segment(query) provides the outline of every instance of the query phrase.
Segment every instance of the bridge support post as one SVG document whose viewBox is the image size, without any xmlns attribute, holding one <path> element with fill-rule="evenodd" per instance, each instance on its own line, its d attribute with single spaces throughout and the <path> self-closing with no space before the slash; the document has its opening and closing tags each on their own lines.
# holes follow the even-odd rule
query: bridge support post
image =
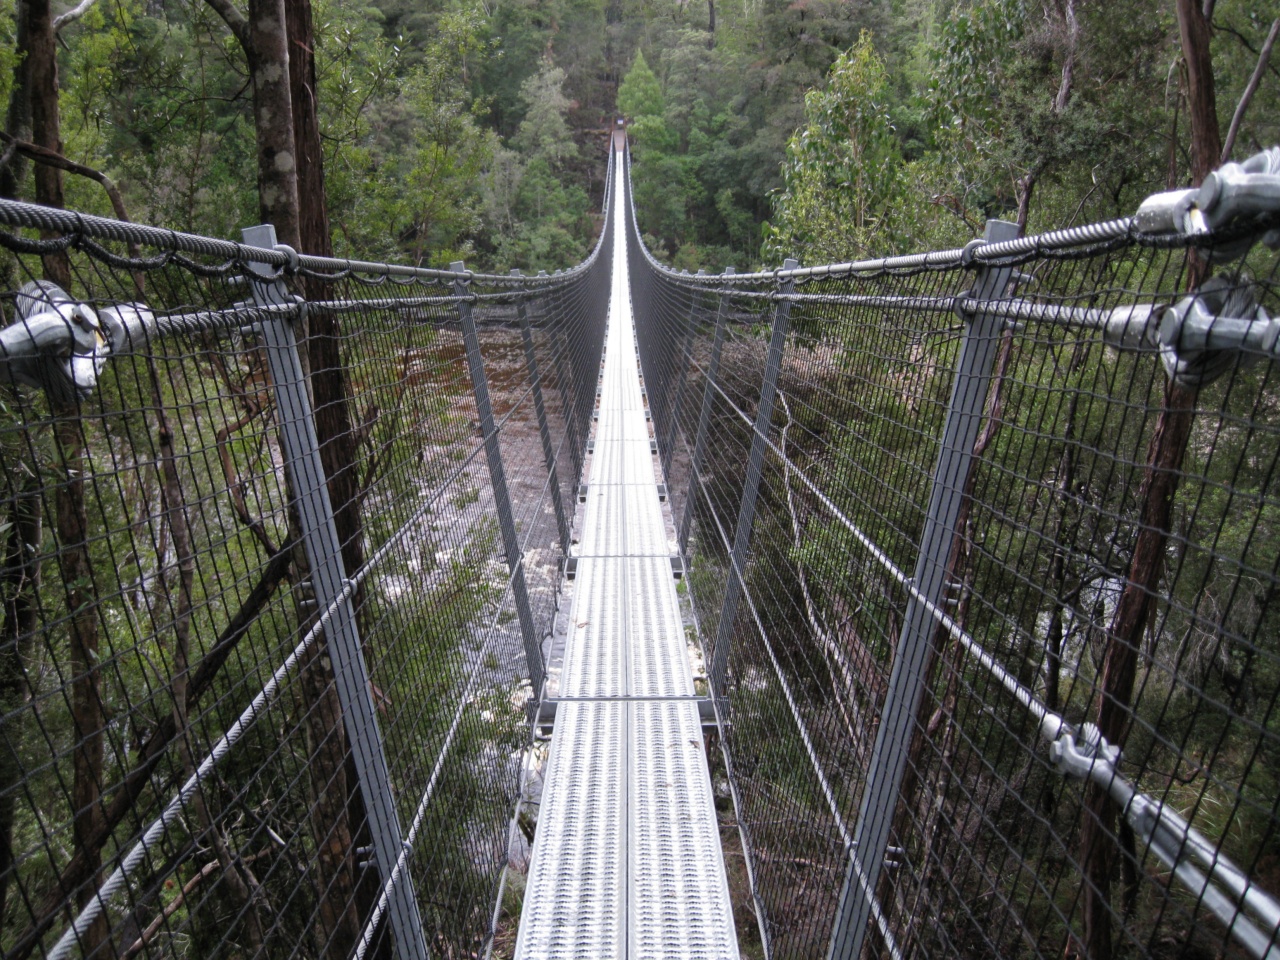
<svg viewBox="0 0 1280 960">
<path fill-rule="evenodd" d="M 554 372 L 560 395 L 567 437 L 574 469 L 573 474 L 575 484 L 580 482 L 585 458 L 585 443 L 579 431 L 578 412 L 581 401 L 579 392 L 582 387 L 575 378 L 573 363 L 565 359 L 565 350 L 568 344 L 568 335 L 563 331 L 552 331 L 551 341 Z M 540 271 L 538 276 L 546 276 L 545 271 Z M 593 367 L 593 372 L 598 373 L 598 367 Z M 589 388 L 594 389 L 593 381 Z"/>
<path fill-rule="evenodd" d="M 727 293 L 722 291 L 719 297 L 711 352 L 705 377 L 704 389 L 690 468 L 690 478 L 679 529 L 678 550 L 681 557 L 687 556 L 694 501 L 698 491 L 699 473 L 707 442 L 710 415 L 716 390 L 719 366 L 726 335 Z M 734 274 L 734 267 L 726 267 L 724 274 Z"/>
<path fill-rule="evenodd" d="M 327 653 L 333 660 L 335 683 L 357 773 L 378 868 L 385 886 L 389 882 L 405 848 L 365 661 L 351 599 L 354 588 L 345 571 L 314 422 L 314 414 L 291 320 L 306 306 L 290 296 L 272 267 L 250 267 L 252 295 L 256 306 L 273 310 L 259 324 L 266 350 L 283 450 L 292 479 L 317 608 L 322 622 Z M 389 891 L 389 914 L 398 960 L 427 960 L 429 954 L 410 870 L 401 869 Z M 276 249 L 274 226 L 264 225 L 243 230 L 245 244 L 252 247 Z"/>
<path fill-rule="evenodd" d="M 753 428 L 753 435 L 730 561 L 730 571 L 721 610 L 708 678 L 712 698 L 723 699 L 727 660 L 737 611 L 744 588 L 747 559 L 775 398 L 783 351 L 788 331 L 791 306 L 790 295 L 794 290 L 794 279 L 786 278 L 781 285 L 775 310 L 760 396 Z M 782 270 L 791 270 L 800 266 L 796 260 L 788 259 L 783 264 Z"/>
<path fill-rule="evenodd" d="M 955 536 L 957 523 L 1004 321 L 994 314 L 980 311 L 965 319 L 965 332 L 960 349 L 913 580 L 916 591 L 909 597 L 864 789 L 847 873 L 828 954 L 831 960 L 858 960 L 872 917 L 879 912 L 875 896 L 890 838 L 890 831 L 905 770 L 916 717 L 927 679 L 925 672 L 936 622 L 930 608 L 941 608 L 945 601 L 947 567 Z M 1013 268 L 987 268 L 979 271 L 971 299 L 994 300 L 1004 296 Z M 989 243 L 1015 239 L 1018 231 L 1015 224 L 990 219 L 983 238 Z"/>
<path fill-rule="evenodd" d="M 512 581 L 512 590 L 523 640 L 535 704 L 542 699 L 544 674 L 541 646 L 530 606 L 523 564 L 523 554 L 515 527 L 500 449 L 476 327 L 469 295 L 469 283 L 463 262 L 451 263 L 451 268 L 458 276 L 454 283 L 454 291 L 459 299 L 459 310 L 466 353 L 491 481 L 503 544 Z"/>
<path fill-rule="evenodd" d="M 524 288 L 522 284 L 520 298 L 517 302 L 517 310 L 534 404 L 545 461 L 549 476 L 549 485 L 563 556 L 568 557 L 571 543 L 569 524 L 563 502 L 557 467 L 557 457 L 552 441 L 545 408 L 540 369 L 537 361 L 527 305 L 523 297 Z M 520 276 L 520 270 L 511 270 L 512 276 Z"/>
</svg>

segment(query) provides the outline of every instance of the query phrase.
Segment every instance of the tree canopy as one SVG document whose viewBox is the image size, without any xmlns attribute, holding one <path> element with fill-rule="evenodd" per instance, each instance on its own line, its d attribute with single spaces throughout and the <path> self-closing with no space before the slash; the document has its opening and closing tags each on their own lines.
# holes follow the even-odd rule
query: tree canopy
<svg viewBox="0 0 1280 960">
<path fill-rule="evenodd" d="M 554 267 L 583 256 L 598 229 L 605 134 L 616 113 L 629 119 L 642 227 L 658 253 L 684 266 L 750 265 L 797 254 L 808 261 L 966 241 L 992 216 L 1007 216 L 1033 230 L 1130 212 L 1145 193 L 1190 181 L 1188 84 L 1174 3 L 1005 0 L 755 0 L 749 4 L 560 0 L 314 1 L 315 90 L 304 96 L 317 115 L 331 246 L 339 253 L 441 264 L 460 257 L 491 266 Z M 230 0 L 93 0 L 49 6 L 46 46 L 32 50 L 24 4 L 0 3 L 0 80 L 9 139 L 58 153 L 74 164 L 37 191 L 44 166 L 27 147 L 9 151 L 0 193 L 87 209 L 225 237 L 259 218 L 262 135 L 253 107 L 261 53 L 250 34 L 267 0 L 239 7 Z M 1277 140 L 1278 67 L 1260 60 L 1275 12 L 1263 2 L 1212 4 L 1207 25 L 1219 120 L 1237 157 Z M 43 119 L 52 109 L 31 97 L 52 82 L 55 128 Z M 57 68 L 31 77 L 43 57 Z"/>
</svg>

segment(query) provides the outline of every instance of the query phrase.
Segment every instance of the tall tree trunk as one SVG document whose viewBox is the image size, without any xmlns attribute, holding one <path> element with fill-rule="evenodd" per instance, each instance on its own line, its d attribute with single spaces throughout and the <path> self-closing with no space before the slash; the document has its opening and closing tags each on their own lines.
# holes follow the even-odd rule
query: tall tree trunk
<svg viewBox="0 0 1280 960">
<path fill-rule="evenodd" d="M 297 169 L 285 0 L 248 0 L 247 16 L 230 0 L 205 0 L 237 39 L 245 55 L 252 83 L 261 221 L 275 225 L 278 242 L 290 245 L 296 250 L 301 246 Z"/>
<path fill-rule="evenodd" d="M 353 838 L 351 822 L 364 826 L 366 818 L 353 769 L 349 769 L 347 744 L 330 655 L 320 650 L 307 663 L 303 689 L 309 703 L 309 736 L 314 757 L 310 766 L 313 801 L 311 825 L 319 863 L 316 879 L 320 906 L 319 939 L 323 956 L 338 960 L 349 956 L 360 933 L 360 914 L 357 910 L 354 848 L 371 843 L 370 837 Z M 346 573 L 351 577 L 364 563 L 356 457 L 345 374 L 340 351 L 339 316 L 329 311 L 311 310 L 305 348 L 310 366 L 316 429 Z M 311 0 L 284 0 L 289 52 L 289 71 L 299 205 L 300 250 L 319 256 L 333 255 L 324 176 L 323 150 L 319 126 Z M 302 291 L 308 300 L 323 299 L 327 284 L 302 277 Z M 371 910 L 378 891 L 374 876 L 361 886 L 361 907 Z M 352 599 L 360 622 L 365 592 L 362 584 Z"/>
<path fill-rule="evenodd" d="M 31 142 L 62 155 L 58 101 L 57 49 L 49 0 L 26 0 L 28 46 L 25 53 L 31 123 Z M 61 208 L 64 204 L 62 172 L 52 166 L 36 165 L 34 171 L 37 203 Z M 69 280 L 61 285 L 69 286 Z"/>
<path fill-rule="evenodd" d="M 1210 26 L 1197 0 L 1175 0 L 1183 58 L 1186 66 L 1187 88 L 1186 93 L 1192 140 L 1191 149 L 1192 183 L 1198 186 L 1208 174 L 1217 167 L 1222 149 L 1210 48 L 1211 33 Z"/>
<path fill-rule="evenodd" d="M 8 520 L 10 525 L 8 538 L 0 558 L 0 600 L 3 604 L 3 620 L 0 624 L 0 716 L 10 717 L 0 741 L 0 784 L 17 784 L 21 778 L 22 768 L 19 757 L 22 728 L 17 712 L 29 696 L 23 664 L 39 625 L 40 558 L 42 534 L 42 504 L 36 471 L 30 471 L 21 489 L 13 492 Z M 15 790 L 0 792 L 0 917 L 4 916 L 8 887 L 15 860 L 12 840 L 15 812 Z"/>
<path fill-rule="evenodd" d="M 284 0 L 249 0 L 246 52 L 253 81 L 253 103 L 257 150 L 260 208 L 263 221 L 275 225 L 278 241 L 298 249 L 301 245 L 294 122 L 290 92 L 289 57 Z"/>
<path fill-rule="evenodd" d="M 82 909 L 92 900 L 102 880 L 100 850 L 94 845 L 102 822 L 101 800 L 105 718 L 101 695 L 99 640 L 93 579 L 87 541 L 88 523 L 84 495 L 84 478 L 90 470 L 78 407 L 59 411 L 55 431 L 63 475 L 56 492 L 56 522 L 59 545 L 58 560 L 68 612 L 69 670 L 72 680 L 73 783 L 72 787 L 73 831 L 77 853 L 85 856 L 91 871 L 89 881 L 77 890 L 77 902 Z M 84 958 L 94 958 L 108 935 L 105 915 L 91 926 L 79 943 Z"/>
<path fill-rule="evenodd" d="M 105 716 L 102 702 L 98 626 L 90 560 L 88 550 L 84 479 L 88 472 L 87 452 L 79 406 L 73 404 L 56 411 L 55 435 L 64 476 L 55 493 L 59 564 L 69 616 L 67 624 L 72 693 L 73 779 L 72 788 L 73 832 L 77 854 L 85 854 L 91 881 L 77 890 L 77 901 L 82 908 L 91 901 L 102 878 L 100 852 L 95 843 L 102 819 L 101 801 Z M 26 0 L 26 82 L 31 111 L 32 143 L 62 155 L 60 132 L 57 50 L 49 0 Z M 62 170 L 41 163 L 34 168 L 35 202 L 60 209 L 64 204 Z M 72 282 L 69 259 L 65 251 L 43 256 L 44 276 L 70 293 Z M 81 942 L 82 956 L 92 959 L 108 936 L 105 916 L 92 924 Z"/>
<path fill-rule="evenodd" d="M 1151 616 L 1160 579 L 1174 501 L 1194 419 L 1196 391 L 1169 381 L 1148 448 L 1147 465 L 1137 500 L 1142 504 L 1142 527 L 1136 539 L 1126 582 L 1109 627 L 1096 722 L 1103 737 L 1121 747 L 1127 735 L 1141 638 Z M 1104 789 L 1090 782 L 1085 788 L 1085 811 L 1080 838 L 1080 858 L 1086 881 L 1084 894 L 1085 952 L 1092 960 L 1109 960 L 1113 955 L 1111 887 L 1116 864 L 1117 841 L 1124 839 L 1116 829 L 1117 810 Z M 1187 107 L 1191 131 L 1192 184 L 1198 186 L 1216 166 L 1222 151 L 1212 73 L 1209 23 L 1196 0 L 1175 0 L 1187 81 Z M 1208 264 L 1189 250 L 1187 286 L 1194 291 L 1208 276 Z"/>
<path fill-rule="evenodd" d="M 32 125 L 30 91 L 29 31 L 29 5 L 27 0 L 17 0 L 15 10 L 16 51 L 19 55 L 15 66 L 4 131 L 16 140 L 30 141 L 32 137 Z M 0 196 L 16 199 L 26 175 L 28 159 L 15 150 L 8 161 L 0 171 Z"/>
<path fill-rule="evenodd" d="M 60 133 L 57 49 L 49 0 L 25 0 L 27 48 L 24 53 L 26 68 L 27 95 L 31 112 L 31 140 L 35 144 L 61 156 L 62 148 Z M 62 171 L 53 165 L 37 164 L 34 169 L 35 199 L 38 204 L 59 208 L 64 206 Z M 64 251 L 43 256 L 45 277 L 70 292 L 71 282 L 69 259 Z M 48 232 L 42 231 L 42 236 L 50 236 Z"/>
<path fill-rule="evenodd" d="M 1151 616 L 1163 566 L 1163 556 L 1170 530 L 1170 517 L 1194 417 L 1196 391 L 1167 382 L 1163 404 L 1148 447 L 1147 466 L 1137 499 L 1142 505 L 1142 528 L 1136 539 L 1124 589 L 1109 626 L 1101 679 L 1097 723 L 1102 735 L 1113 745 L 1123 745 L 1127 734 L 1141 638 Z M 1085 955 L 1094 960 L 1110 960 L 1113 954 L 1111 887 L 1116 864 L 1117 835 L 1115 824 L 1118 811 L 1103 788 L 1091 782 L 1085 788 L 1085 811 L 1080 841 L 1081 861 L 1086 880 L 1084 893 Z"/>
<path fill-rule="evenodd" d="M 322 256 L 332 256 L 332 248 L 325 187 L 322 143 L 320 135 L 314 49 L 315 44 L 311 0 L 284 0 L 288 49 L 290 97 L 293 128 L 294 152 L 297 159 L 297 189 L 299 208 L 299 249 L 307 253 Z"/>
</svg>

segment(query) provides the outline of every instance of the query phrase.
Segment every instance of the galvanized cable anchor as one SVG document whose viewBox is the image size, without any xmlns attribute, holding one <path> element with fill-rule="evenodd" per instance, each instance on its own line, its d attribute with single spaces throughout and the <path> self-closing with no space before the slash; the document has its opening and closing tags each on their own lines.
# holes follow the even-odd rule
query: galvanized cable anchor
<svg viewBox="0 0 1280 960">
<path fill-rule="evenodd" d="M 124 352 L 147 339 L 155 316 L 142 304 L 124 303 L 96 310 L 87 303 L 74 299 L 59 286 L 47 280 L 34 280 L 24 285 L 15 297 L 16 319 L 0 332 L 0 379 L 43 389 L 54 404 L 67 404 L 90 397 L 109 354 Z"/>
<path fill-rule="evenodd" d="M 1252 956 L 1277 960 L 1280 956 L 1276 940 L 1280 933 L 1280 903 L 1253 883 L 1248 875 L 1221 853 L 1218 845 L 1210 841 L 1167 804 L 1141 792 L 1117 771 L 1121 748 L 1108 742 L 1093 723 L 1085 723 L 1075 730 L 1064 725 L 1049 748 L 1053 765 L 1069 776 L 1093 782 L 1105 790 L 1125 820 L 1154 856 L 1174 873 L 1203 906 L 1218 917 Z"/>
<path fill-rule="evenodd" d="M 1135 213 L 1134 226 L 1139 233 L 1205 236 L 1228 227 L 1248 229 L 1250 222 L 1257 222 L 1257 230 L 1230 242 L 1210 247 L 1202 252 L 1211 262 L 1228 262 L 1245 256 L 1259 238 L 1271 249 L 1280 248 L 1280 228 L 1275 228 L 1273 218 L 1280 210 L 1280 147 L 1272 147 L 1240 163 L 1229 163 L 1209 174 L 1199 188 L 1162 192 L 1147 198 Z"/>
<path fill-rule="evenodd" d="M 1116 348 L 1156 348 L 1169 377 L 1182 386 L 1200 387 L 1229 371 L 1236 365 L 1248 366 L 1262 358 L 1280 359 L 1280 318 L 1272 319 L 1258 301 L 1257 286 L 1245 276 L 1234 279 L 1214 276 L 1196 292 L 1171 305 L 1142 304 L 1112 309 L 1103 326 L 1105 341 Z"/>
<path fill-rule="evenodd" d="M 1121 754 L 1121 748 L 1108 742 L 1094 723 L 1085 723 L 1076 729 L 1064 724 L 1057 738 L 1050 743 L 1049 751 L 1051 763 L 1064 774 L 1079 779 L 1089 779 L 1101 771 L 1113 777 Z"/>
<path fill-rule="evenodd" d="M 1176 382 L 1185 386 L 1201 386 L 1237 366 L 1251 364 L 1263 356 L 1277 357 L 1276 345 L 1280 334 L 1280 320 L 1272 319 L 1257 301 L 1257 288 L 1250 282 L 1234 282 L 1216 276 L 1206 282 L 1196 294 L 1184 298 L 1163 312 L 1154 339 L 1167 373 Z"/>
</svg>

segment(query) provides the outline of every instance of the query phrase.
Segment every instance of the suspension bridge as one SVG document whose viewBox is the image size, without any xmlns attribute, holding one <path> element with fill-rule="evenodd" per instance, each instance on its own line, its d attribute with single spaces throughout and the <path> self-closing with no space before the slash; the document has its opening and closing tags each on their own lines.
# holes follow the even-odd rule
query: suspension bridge
<svg viewBox="0 0 1280 960">
<path fill-rule="evenodd" d="M 1280 411 L 1275 380 L 1280 337 L 1280 149 L 1216 172 L 1203 188 L 1154 195 L 1128 218 L 1027 237 L 998 219 L 963 249 L 761 272 L 678 273 L 653 258 L 637 228 L 626 141 L 611 139 L 601 237 L 586 262 L 551 275 L 491 274 L 311 257 L 276 244 L 271 227 L 248 228 L 239 244 L 0 200 L 5 326 L 0 332 L 0 595 L 0 949 L 5 957 L 556 958 L 1280 956 L 1280 648 Z"/>
</svg>

